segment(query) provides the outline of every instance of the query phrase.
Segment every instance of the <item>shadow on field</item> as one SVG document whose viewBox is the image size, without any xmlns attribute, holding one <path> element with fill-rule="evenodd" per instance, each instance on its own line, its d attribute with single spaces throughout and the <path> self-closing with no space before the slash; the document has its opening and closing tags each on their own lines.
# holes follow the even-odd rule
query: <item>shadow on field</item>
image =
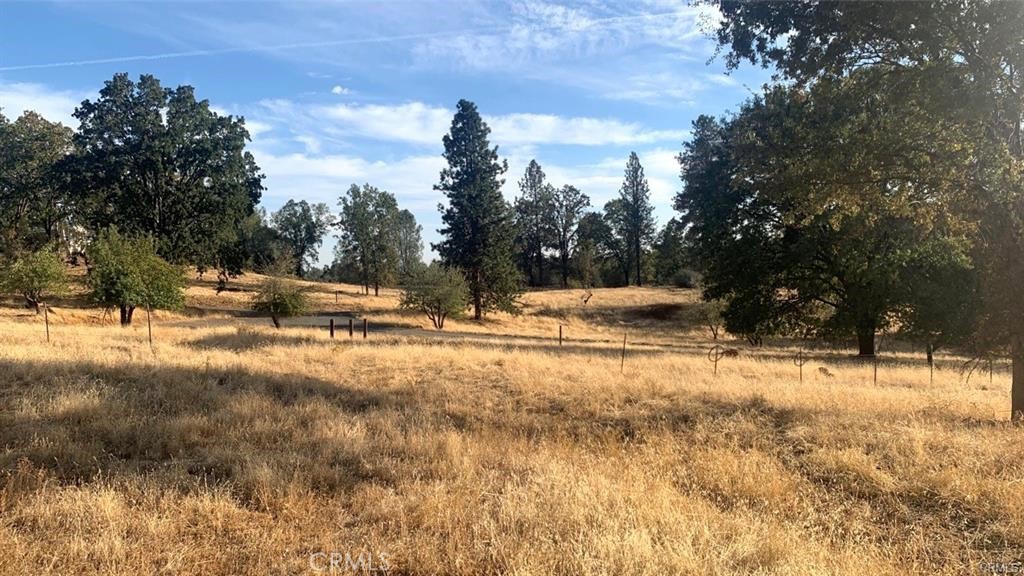
<svg viewBox="0 0 1024 576">
<path fill-rule="evenodd" d="M 309 431 L 310 415 L 328 414 L 335 424 L 373 413 L 403 412 L 415 401 L 413 389 L 362 389 L 354 386 L 355 379 L 341 373 L 334 382 L 302 375 L 283 376 L 238 369 L 182 369 L 139 364 L 113 366 L 85 361 L 61 363 L 0 360 L 0 431 L 0 473 L 15 470 L 22 459 L 48 472 L 61 483 L 86 483 L 112 476 L 132 477 L 160 472 L 176 486 L 232 481 L 250 503 L 266 483 L 281 487 L 299 474 L 310 489 L 346 490 L 363 481 L 390 483 L 390 470 L 367 464 L 362 450 L 373 450 Z"/>
<path fill-rule="evenodd" d="M 199 349 L 217 349 L 238 352 L 273 346 L 301 346 L 315 344 L 323 344 L 324 340 L 320 337 L 308 334 L 296 334 L 278 330 L 273 333 L 240 328 L 237 333 L 217 334 L 211 334 L 189 342 L 189 346 Z"/>
<path fill-rule="evenodd" d="M 660 303 L 645 305 L 613 306 L 580 306 L 569 308 L 559 308 L 543 306 L 537 307 L 534 315 L 559 319 L 574 317 L 593 323 L 607 325 L 640 326 L 657 326 L 669 323 L 674 330 L 685 329 L 703 325 L 699 315 L 701 304 L 697 302 L 680 302 L 678 303 Z"/>
<path fill-rule="evenodd" d="M 695 427 L 738 419 L 754 421 L 758 430 L 779 431 L 812 415 L 774 408 L 762 400 L 725 401 L 707 396 L 679 396 L 662 399 L 629 400 L 614 407 L 560 396 L 538 398 L 495 380 L 475 382 L 458 392 L 421 386 L 379 386 L 372 373 L 342 374 L 332 381 L 302 375 L 284 376 L 233 368 L 186 369 L 127 363 L 119 366 L 82 361 L 57 364 L 40 361 L 0 361 L 4 378 L 0 383 L 0 471 L 13 471 L 22 459 L 53 474 L 62 483 L 87 483 L 112 474 L 135 475 L 177 470 L 176 484 L 188 479 L 249 483 L 254 470 L 270 469 L 278 479 L 301 473 L 312 488 L 349 489 L 362 482 L 389 483 L 394 480 L 394 458 L 405 459 L 401 435 L 407 426 L 443 433 L 448 430 L 489 435 L 497 433 L 533 440 L 568 437 L 589 444 L 597 438 L 619 442 L 643 442 L 648 433 L 691 433 Z M 361 443 L 340 441 L 324 431 L 353 421 L 374 422 L 388 429 Z"/>
</svg>

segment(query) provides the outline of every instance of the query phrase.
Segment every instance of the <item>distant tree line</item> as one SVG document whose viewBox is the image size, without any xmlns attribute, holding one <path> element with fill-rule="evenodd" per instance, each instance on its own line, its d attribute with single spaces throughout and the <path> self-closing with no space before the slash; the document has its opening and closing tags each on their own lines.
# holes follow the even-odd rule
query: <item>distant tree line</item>
<svg viewBox="0 0 1024 576">
<path fill-rule="evenodd" d="M 649 187 L 639 158 L 634 151 L 627 159 L 623 183 L 618 196 L 605 204 L 602 211 L 590 210 L 590 197 L 572 185 L 554 186 L 548 183 L 541 165 L 532 159 L 519 183 L 519 193 L 513 204 L 516 263 L 527 284 L 533 287 L 583 287 L 655 284 L 694 287 L 695 273 L 689 268 L 690 258 L 680 222 L 673 218 L 659 232 L 654 219 Z"/>
</svg>

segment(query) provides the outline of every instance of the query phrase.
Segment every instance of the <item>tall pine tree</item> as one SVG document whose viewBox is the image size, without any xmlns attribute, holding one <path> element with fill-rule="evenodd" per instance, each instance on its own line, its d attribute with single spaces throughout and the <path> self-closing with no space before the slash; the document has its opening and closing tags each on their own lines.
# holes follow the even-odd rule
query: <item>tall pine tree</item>
<svg viewBox="0 0 1024 576">
<path fill-rule="evenodd" d="M 626 167 L 624 181 L 620 190 L 620 197 L 623 213 L 621 233 L 630 252 L 630 259 L 635 269 L 636 285 L 642 285 L 642 268 L 644 251 L 651 243 L 655 234 L 655 222 L 653 216 L 653 207 L 650 202 L 650 192 L 643 168 L 636 153 L 631 151 Z"/>
<path fill-rule="evenodd" d="M 511 211 L 501 192 L 502 176 L 507 170 L 507 162 L 499 160 L 496 147 L 491 149 L 488 139 L 489 130 L 472 102 L 460 100 L 448 135 L 443 137 L 444 153 L 448 166 L 440 172 L 440 181 L 434 188 L 444 193 L 450 205 L 439 207 L 444 225 L 439 231 L 444 238 L 433 246 L 446 266 L 456 266 L 462 270 L 469 285 L 475 318 L 479 320 L 489 309 L 517 313 L 516 298 L 522 292 L 513 257 L 514 230 Z"/>
<path fill-rule="evenodd" d="M 542 286 L 546 284 L 545 263 L 545 249 L 555 247 L 555 241 L 552 218 L 554 189 L 545 180 L 545 175 L 541 167 L 535 160 L 531 160 L 525 171 L 523 178 L 519 181 L 520 195 L 515 199 L 514 208 L 516 221 L 518 253 L 520 257 L 520 267 L 526 273 L 530 286 Z"/>
</svg>

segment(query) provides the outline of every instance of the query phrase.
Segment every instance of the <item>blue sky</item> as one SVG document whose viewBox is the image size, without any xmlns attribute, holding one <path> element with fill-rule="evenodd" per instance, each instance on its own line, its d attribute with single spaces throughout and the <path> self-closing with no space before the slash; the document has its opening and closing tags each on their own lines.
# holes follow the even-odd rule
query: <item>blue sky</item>
<svg viewBox="0 0 1024 576">
<path fill-rule="evenodd" d="M 474 101 L 492 128 L 492 141 L 511 165 L 504 192 L 511 201 L 527 162 L 536 157 L 554 185 L 573 184 L 588 194 L 597 208 L 617 193 L 628 152 L 636 150 L 648 174 L 659 225 L 672 218 L 671 197 L 681 187 L 675 158 L 694 118 L 702 113 L 718 115 L 734 109 L 769 77 L 767 72 L 750 67 L 728 74 L 703 31 L 715 20 L 714 9 L 661 0 L 561 3 L 542 1 L 274 1 L 0 2 L 0 107 L 10 117 L 27 108 L 77 127 L 70 114 L 81 100 L 92 97 L 115 72 L 153 73 L 167 86 L 190 84 L 219 111 L 245 116 L 253 139 L 250 147 L 267 176 L 263 205 L 271 212 L 290 198 L 328 203 L 334 210 L 338 196 L 353 182 L 367 182 L 395 193 L 400 205 L 413 211 L 423 226 L 426 243 L 437 240 L 439 194 L 431 189 L 443 164 L 441 140 L 460 97 Z M 321 261 L 330 260 L 333 238 L 321 250 Z"/>
</svg>

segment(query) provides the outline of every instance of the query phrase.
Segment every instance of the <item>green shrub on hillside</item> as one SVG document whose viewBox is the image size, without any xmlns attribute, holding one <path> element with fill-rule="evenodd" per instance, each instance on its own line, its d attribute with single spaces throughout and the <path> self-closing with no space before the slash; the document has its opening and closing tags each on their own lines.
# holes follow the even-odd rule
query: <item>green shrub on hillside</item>
<svg viewBox="0 0 1024 576">
<path fill-rule="evenodd" d="M 443 329 L 445 320 L 449 316 L 457 317 L 465 311 L 469 303 L 469 290 L 463 275 L 458 269 L 445 267 L 433 262 L 430 266 L 423 267 L 412 276 L 401 297 L 400 305 L 403 309 L 414 310 L 424 313 L 429 318 L 436 329 Z"/>
<path fill-rule="evenodd" d="M 267 278 L 261 285 L 252 302 L 252 309 L 259 313 L 269 315 L 275 327 L 280 329 L 280 318 L 299 316 L 308 312 L 309 305 L 306 290 L 295 282 L 284 278 L 271 276 Z"/>
<path fill-rule="evenodd" d="M 139 306 L 155 309 L 180 309 L 184 304 L 185 273 L 182 268 L 170 264 L 157 255 L 154 243 L 151 238 L 132 238 L 122 235 L 116 229 L 101 233 L 88 250 L 90 268 L 87 279 L 92 292 L 93 300 L 108 308 L 119 308 L 121 325 L 131 324 L 134 310 Z"/>
<path fill-rule="evenodd" d="M 0 286 L 5 291 L 19 294 L 25 299 L 27 307 L 32 308 L 38 313 L 45 297 L 62 295 L 66 290 L 68 283 L 67 268 L 55 251 L 45 248 L 38 251 L 21 256 L 5 269 L 0 280 Z"/>
</svg>

